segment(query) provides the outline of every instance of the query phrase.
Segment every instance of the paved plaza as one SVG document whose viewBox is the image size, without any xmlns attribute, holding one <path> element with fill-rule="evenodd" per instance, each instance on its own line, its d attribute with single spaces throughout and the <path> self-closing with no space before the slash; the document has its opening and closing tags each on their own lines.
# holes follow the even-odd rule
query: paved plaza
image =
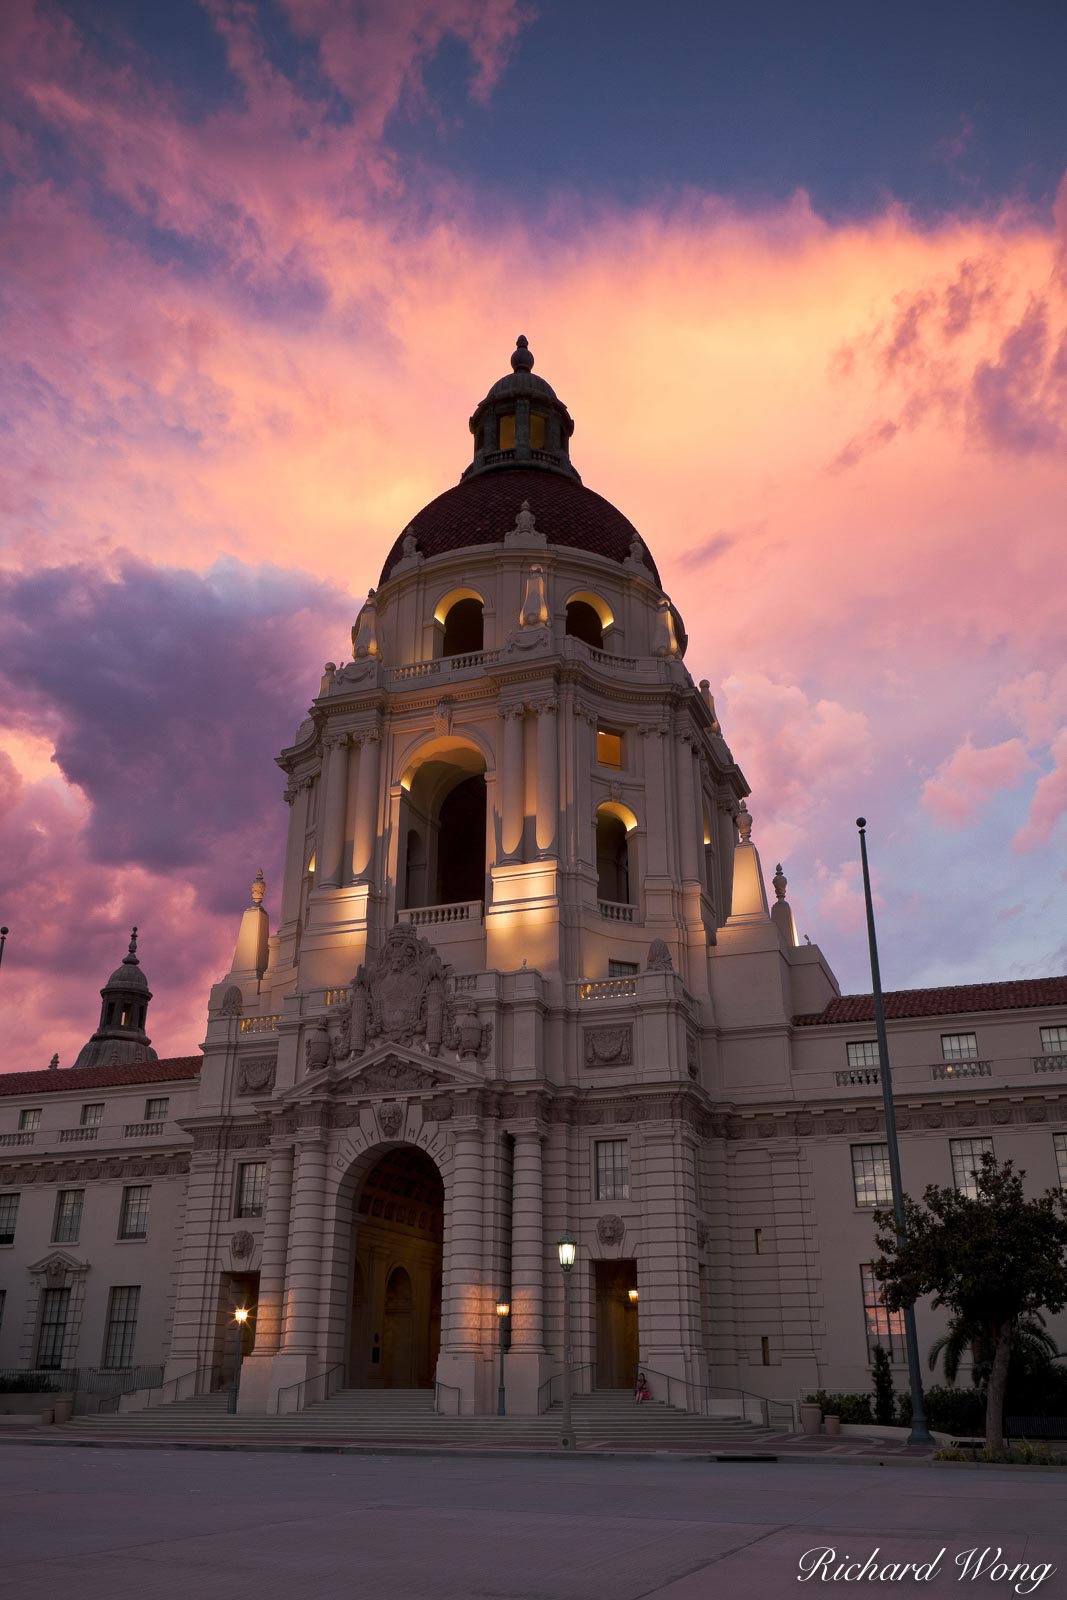
<svg viewBox="0 0 1067 1600">
<path fill-rule="evenodd" d="M 1033 1592 L 1029 1582 L 959 1577 L 959 1553 L 1001 1547 L 1010 1564 L 1051 1562 L 1056 1568 L 1035 1592 L 1067 1597 L 1066 1478 L 1060 1473 L 902 1465 L 730 1464 L 672 1460 L 496 1460 L 449 1457 L 343 1457 L 0 1445 L 0 1565 L 4 1594 L 24 1600 L 60 1594 L 71 1600 L 357 1600 L 618 1600 L 767 1600 L 829 1592 L 820 1577 L 798 1586 L 798 1562 L 805 1552 L 831 1546 L 839 1559 L 863 1560 L 929 1562 L 945 1547 L 938 1571 L 926 1582 L 859 1581 L 859 1593 L 1004 1594 Z"/>
</svg>

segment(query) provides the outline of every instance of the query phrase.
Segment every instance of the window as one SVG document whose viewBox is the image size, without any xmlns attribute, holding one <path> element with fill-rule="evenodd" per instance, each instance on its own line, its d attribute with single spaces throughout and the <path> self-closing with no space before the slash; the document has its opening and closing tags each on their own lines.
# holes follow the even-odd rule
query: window
<svg viewBox="0 0 1067 1600">
<path fill-rule="evenodd" d="M 848 1043 L 846 1047 L 848 1066 L 852 1068 L 876 1068 L 880 1065 L 877 1040 L 864 1040 Z"/>
<path fill-rule="evenodd" d="M 973 1198 L 977 1197 L 977 1183 L 975 1173 L 981 1168 L 982 1158 L 985 1154 L 993 1154 L 993 1139 L 981 1138 L 950 1139 L 950 1148 L 954 1183 L 957 1190 Z"/>
<path fill-rule="evenodd" d="M 609 979 L 625 978 L 638 976 L 640 971 L 640 963 L 609 959 L 608 966 L 608 975 Z"/>
<path fill-rule="evenodd" d="M 1067 1134 L 1057 1132 L 1054 1136 L 1054 1143 L 1057 1165 L 1060 1188 L 1067 1188 Z M 0 1242 L 3 1242 L 2 1232 L 0 1234 Z"/>
<path fill-rule="evenodd" d="M 855 1203 L 857 1207 L 872 1207 L 889 1206 L 893 1203 L 887 1143 L 852 1145 L 851 1153 Z"/>
<path fill-rule="evenodd" d="M 763 1230 L 760 1226 L 754 1229 L 754 1249 L 756 1254 L 763 1254 Z"/>
<path fill-rule="evenodd" d="M 69 1243 L 79 1240 L 84 1194 L 84 1190 L 80 1189 L 59 1190 L 57 1195 L 52 1243 Z"/>
<path fill-rule="evenodd" d="M 882 1295 L 882 1287 L 875 1277 L 872 1264 L 861 1264 L 860 1270 L 869 1360 L 873 1359 L 874 1347 L 880 1344 L 886 1349 L 892 1362 L 903 1362 L 906 1357 L 904 1322 L 904 1311 L 891 1312 L 885 1307 Z"/>
<path fill-rule="evenodd" d="M 52 1288 L 45 1290 L 42 1296 L 42 1305 L 36 1364 L 39 1369 L 56 1370 L 62 1368 L 69 1310 L 70 1288 Z"/>
<path fill-rule="evenodd" d="M 626 1140 L 595 1141 L 595 1196 L 597 1200 L 624 1200 L 629 1198 L 628 1167 L 628 1148 Z"/>
<path fill-rule="evenodd" d="M 132 1365 L 134 1344 L 139 1304 L 139 1286 L 118 1286 L 110 1290 L 102 1366 L 107 1369 L 127 1368 Z"/>
<path fill-rule="evenodd" d="M 595 649 L 604 649 L 604 629 L 606 622 L 600 611 L 585 599 L 575 598 L 566 603 L 565 632 L 568 636 L 575 637 Z M 609 619 L 611 613 L 605 613 Z"/>
<path fill-rule="evenodd" d="M 977 1037 L 975 1033 L 958 1033 L 956 1034 L 942 1034 L 941 1039 L 942 1055 L 944 1061 L 952 1061 L 978 1058 Z"/>
<path fill-rule="evenodd" d="M 763 1366 L 770 1366 L 770 1343 L 769 1336 L 765 1335 L 761 1337 L 761 1360 Z"/>
<path fill-rule="evenodd" d="M 104 1103 L 83 1104 L 81 1111 L 80 1124 L 84 1127 L 100 1125 L 103 1121 Z"/>
<path fill-rule="evenodd" d="M 14 1193 L 0 1194 L 0 1245 L 13 1245 L 19 1204 L 19 1193 Z"/>
<path fill-rule="evenodd" d="M 249 1218 L 263 1216 L 264 1197 L 266 1182 L 266 1163 L 260 1161 L 240 1164 L 238 1171 L 237 1196 L 235 1214 L 238 1218 Z"/>
<path fill-rule="evenodd" d="M 598 726 L 597 733 L 597 761 L 599 765 L 619 768 L 623 767 L 623 734 Z"/>
<path fill-rule="evenodd" d="M 119 1239 L 144 1239 L 147 1234 L 147 1224 L 151 1189 L 151 1185 L 124 1186 L 120 1218 Z"/>
<path fill-rule="evenodd" d="M 20 1112 L 18 1126 L 19 1132 L 34 1132 L 39 1129 L 42 1115 L 40 1107 L 31 1109 L 25 1109 Z"/>
<path fill-rule="evenodd" d="M 146 1099 L 145 1103 L 144 1122 L 164 1122 L 169 1114 L 169 1097 L 164 1097 Z"/>
<path fill-rule="evenodd" d="M 2 1331 L 3 1320 L 6 1297 L 6 1290 L 0 1288 L 0 1331 Z"/>
<path fill-rule="evenodd" d="M 598 877 L 598 899 L 615 904 L 628 904 L 630 899 L 630 868 L 627 824 L 613 812 L 601 805 L 596 814 L 596 858 Z"/>
<path fill-rule="evenodd" d="M 441 648 L 442 657 L 450 657 L 481 652 L 484 646 L 484 618 L 482 601 L 476 596 L 467 595 L 456 600 L 450 607 L 444 620 Z"/>
<path fill-rule="evenodd" d="M 545 450 L 546 432 L 546 415 L 533 411 L 530 416 L 530 444 L 532 449 Z"/>
<path fill-rule="evenodd" d="M 1067 1026 L 1056 1026 L 1040 1027 L 1041 1046 L 1042 1052 L 1048 1054 L 1054 1054 L 1067 1053 Z"/>
<path fill-rule="evenodd" d="M 516 419 L 514 414 L 500 416 L 499 423 L 499 450 L 515 449 L 516 431 Z"/>
</svg>

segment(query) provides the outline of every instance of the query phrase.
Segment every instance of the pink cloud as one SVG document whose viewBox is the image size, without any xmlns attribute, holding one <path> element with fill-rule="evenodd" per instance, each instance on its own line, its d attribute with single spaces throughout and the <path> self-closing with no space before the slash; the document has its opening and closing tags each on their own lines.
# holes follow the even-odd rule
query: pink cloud
<svg viewBox="0 0 1067 1600">
<path fill-rule="evenodd" d="M 1067 729 L 1063 729 L 1052 741 L 1051 750 L 1054 764 L 1052 769 L 1039 780 L 1036 786 L 1027 821 L 1013 839 L 1013 849 L 1019 853 L 1032 851 L 1049 842 L 1067 810 Z"/>
<path fill-rule="evenodd" d="M 925 810 L 945 827 L 961 827 L 970 823 L 982 805 L 994 798 L 1001 789 L 1019 787 L 1026 773 L 1034 765 L 1021 740 L 1011 739 L 991 747 L 975 748 L 969 737 L 922 787 L 922 804 Z"/>
</svg>

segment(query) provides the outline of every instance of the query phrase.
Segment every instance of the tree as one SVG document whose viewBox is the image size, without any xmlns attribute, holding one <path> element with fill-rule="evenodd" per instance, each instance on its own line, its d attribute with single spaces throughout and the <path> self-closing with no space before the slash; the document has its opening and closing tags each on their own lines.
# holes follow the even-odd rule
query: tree
<svg viewBox="0 0 1067 1600">
<path fill-rule="evenodd" d="M 943 1358 L 946 1383 L 955 1384 L 965 1351 L 970 1351 L 972 1368 L 972 1383 L 979 1385 L 983 1371 L 991 1367 L 994 1353 L 990 1345 L 987 1332 L 983 1327 L 971 1324 L 960 1317 L 953 1317 L 946 1333 L 933 1342 L 928 1353 L 928 1363 L 931 1371 L 935 1371 L 939 1359 Z M 1012 1350 L 1012 1365 L 1018 1364 L 1028 1372 L 1046 1367 L 1061 1354 L 1054 1339 L 1044 1327 L 1044 1319 L 1037 1313 L 1030 1317 L 1020 1318 L 1013 1333 Z"/>
<path fill-rule="evenodd" d="M 881 1344 L 877 1344 L 874 1350 L 872 1370 L 875 1400 L 874 1411 L 876 1424 L 890 1426 L 895 1422 L 896 1405 L 892 1372 L 889 1354 Z"/>
<path fill-rule="evenodd" d="M 946 1306 L 954 1317 L 980 1332 L 992 1356 L 986 1399 L 986 1443 L 994 1449 L 1002 1448 L 1005 1389 L 1013 1342 L 1021 1321 L 1044 1309 L 1057 1313 L 1067 1304 L 1067 1195 L 1056 1189 L 1028 1201 L 1023 1193 L 1022 1176 L 1009 1161 L 1000 1166 L 988 1152 L 975 1172 L 977 1195 L 932 1185 L 927 1188 L 921 1205 L 905 1195 L 906 1241 L 899 1243 L 893 1212 L 876 1211 L 877 1244 L 883 1255 L 873 1265 L 887 1308 L 897 1312 L 926 1295 L 934 1295 L 934 1306 Z"/>
</svg>

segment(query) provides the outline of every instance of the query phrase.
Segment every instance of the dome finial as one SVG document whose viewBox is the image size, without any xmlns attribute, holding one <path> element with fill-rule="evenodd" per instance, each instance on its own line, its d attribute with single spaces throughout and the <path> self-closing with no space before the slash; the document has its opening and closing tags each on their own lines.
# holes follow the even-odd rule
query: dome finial
<svg viewBox="0 0 1067 1600">
<path fill-rule="evenodd" d="M 511 357 L 511 365 L 514 372 L 525 371 L 531 371 L 534 365 L 534 357 L 529 350 L 528 341 L 525 335 L 519 334 L 516 343 L 516 348 Z"/>
<path fill-rule="evenodd" d="M 140 965 L 136 954 L 137 946 L 137 936 L 138 930 L 136 925 L 132 928 L 127 957 L 124 958 L 124 964 Z"/>
</svg>

